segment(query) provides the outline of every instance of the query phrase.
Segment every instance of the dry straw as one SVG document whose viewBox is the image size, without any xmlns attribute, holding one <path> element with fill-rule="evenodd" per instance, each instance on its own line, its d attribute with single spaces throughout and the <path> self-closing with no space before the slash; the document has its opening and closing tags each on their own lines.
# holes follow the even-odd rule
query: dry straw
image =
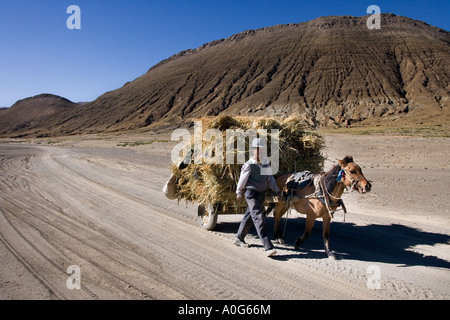
<svg viewBox="0 0 450 320">
<path fill-rule="evenodd" d="M 270 146 L 270 129 L 279 129 L 279 170 L 277 176 L 289 172 L 308 170 L 317 173 L 323 171 L 324 158 L 321 153 L 324 146 L 324 140 L 322 136 L 316 133 L 305 130 L 304 122 L 299 117 L 293 116 L 283 120 L 268 117 L 262 118 L 221 116 L 219 117 L 204 117 L 195 121 L 202 121 L 202 128 L 203 132 L 209 129 L 219 129 L 223 133 L 224 155 L 225 160 L 226 140 L 225 130 L 230 129 L 256 130 L 261 129 L 266 129 L 268 133 L 268 146 Z M 236 205 L 236 187 L 240 174 L 241 164 L 196 164 L 192 163 L 182 169 L 175 165 L 171 168 L 177 179 L 177 196 L 179 200 L 184 199 L 190 202 L 196 202 L 204 204 Z M 212 142 L 203 142 L 203 150 Z M 249 142 L 246 138 L 247 151 Z M 247 152 L 246 159 L 250 156 Z M 268 154 L 271 152 L 269 147 Z"/>
</svg>

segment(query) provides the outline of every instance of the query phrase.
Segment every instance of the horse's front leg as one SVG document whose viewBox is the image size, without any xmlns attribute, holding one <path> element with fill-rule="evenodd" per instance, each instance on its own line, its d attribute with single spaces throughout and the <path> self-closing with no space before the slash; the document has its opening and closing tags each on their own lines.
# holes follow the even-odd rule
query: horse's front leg
<svg viewBox="0 0 450 320">
<path fill-rule="evenodd" d="M 329 245 L 330 231 L 331 218 L 328 216 L 327 216 L 323 218 L 323 235 L 324 245 L 325 251 L 328 257 L 329 258 L 333 260 L 337 259 L 336 258 L 334 254 L 332 252 Z"/>
</svg>

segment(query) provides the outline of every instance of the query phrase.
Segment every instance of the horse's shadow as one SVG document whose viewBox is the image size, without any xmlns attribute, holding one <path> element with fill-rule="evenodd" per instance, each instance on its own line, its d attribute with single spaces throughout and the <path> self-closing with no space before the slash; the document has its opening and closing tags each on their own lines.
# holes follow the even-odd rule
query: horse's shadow
<svg viewBox="0 0 450 320">
<path fill-rule="evenodd" d="M 362 261 L 396 264 L 403 266 L 423 266 L 445 268 L 450 269 L 450 261 L 431 255 L 427 255 L 411 250 L 414 246 L 423 245 L 450 244 L 450 235 L 423 231 L 415 228 L 399 224 L 380 225 L 376 224 L 364 225 L 356 225 L 350 222 L 345 223 L 333 221 L 331 225 L 330 247 L 338 259 L 350 259 Z M 294 258 L 315 259 L 326 258 L 323 245 L 322 230 L 322 223 L 319 218 L 315 224 L 310 237 L 305 241 L 300 249 L 296 250 L 291 246 L 274 243 L 275 247 L 280 247 L 292 253 L 277 256 L 277 260 L 286 260 Z M 286 244 L 293 244 L 296 238 L 303 233 L 305 226 L 305 218 L 288 218 L 284 236 Z M 216 231 L 227 233 L 236 233 L 240 222 L 225 222 L 217 224 Z M 267 221 L 268 234 L 272 237 L 274 219 L 268 216 Z M 284 228 L 285 219 L 281 219 L 281 227 Z M 250 233 L 256 236 L 256 232 L 253 227 Z"/>
</svg>

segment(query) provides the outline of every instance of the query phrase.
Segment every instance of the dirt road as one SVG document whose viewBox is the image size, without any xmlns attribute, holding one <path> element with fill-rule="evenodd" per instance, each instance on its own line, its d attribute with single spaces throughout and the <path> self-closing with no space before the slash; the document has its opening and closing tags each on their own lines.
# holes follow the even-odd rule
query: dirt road
<svg viewBox="0 0 450 320">
<path fill-rule="evenodd" d="M 326 258 L 322 247 L 321 222 L 317 221 L 312 235 L 301 250 L 276 244 L 278 255 L 272 259 L 266 257 L 255 234 L 249 235 L 250 248 L 235 247 L 232 242 L 242 215 L 219 216 L 219 223 L 214 232 L 208 232 L 197 226 L 195 219 L 196 206 L 167 200 L 160 190 L 169 174 L 170 143 L 131 148 L 113 147 L 69 147 L 70 142 L 59 146 L 9 143 L 0 145 L 0 299 L 295 299 L 450 299 L 450 231 L 448 198 L 428 214 L 407 210 L 411 206 L 390 206 L 389 197 L 402 197 L 395 185 L 408 182 L 408 175 L 402 178 L 390 174 L 389 168 L 373 157 L 360 158 L 368 178 L 375 179 L 373 193 L 363 198 L 353 193 L 346 202 L 349 212 L 343 224 L 341 213 L 337 215 L 331 227 L 331 245 L 338 259 L 333 261 Z M 449 179 L 449 167 L 446 163 L 427 168 L 426 179 L 437 180 L 427 191 L 431 194 Z M 286 230 L 286 241 L 291 244 L 303 230 L 303 219 L 298 213 L 290 213 Z M 338 145 L 349 146 L 344 136 L 329 136 L 326 140 L 334 146 L 327 149 L 331 160 L 343 151 Z M 74 275 L 66 270 L 75 265 L 80 272 L 80 289 L 69 289 L 68 279 Z M 375 186 L 392 180 L 394 185 Z M 352 142 L 367 146 L 366 141 Z M 381 289 L 369 288 L 378 283 Z M 269 231 L 274 220 L 269 218 Z M 401 168 L 404 172 L 415 168 Z M 410 180 L 418 177 L 411 174 Z"/>
</svg>

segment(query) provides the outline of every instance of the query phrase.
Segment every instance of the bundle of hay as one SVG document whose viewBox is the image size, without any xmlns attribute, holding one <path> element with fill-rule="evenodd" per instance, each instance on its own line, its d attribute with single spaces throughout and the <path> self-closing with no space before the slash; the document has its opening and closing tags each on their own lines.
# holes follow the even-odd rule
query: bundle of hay
<svg viewBox="0 0 450 320">
<path fill-rule="evenodd" d="M 222 116 L 220 117 L 205 117 L 196 121 L 201 121 L 203 133 L 209 129 L 217 129 L 221 131 L 223 136 L 223 156 L 225 160 L 226 144 L 226 129 L 233 129 L 253 130 L 263 129 L 267 130 L 268 150 L 270 156 L 271 129 L 279 129 L 279 169 L 275 177 L 288 172 L 308 170 L 312 172 L 319 172 L 323 170 L 324 158 L 321 152 L 324 146 L 324 138 L 316 133 L 306 131 L 302 120 L 297 117 L 291 117 L 284 120 L 273 118 L 259 118 Z M 235 161 L 231 164 L 195 164 L 193 160 L 189 165 L 173 164 L 172 170 L 177 182 L 177 198 L 192 202 L 197 202 L 201 204 L 228 204 L 232 205 L 236 203 L 236 188 L 242 165 Z M 250 154 L 249 149 L 250 139 L 246 139 L 246 153 L 245 160 L 249 159 Z M 210 142 L 201 141 L 203 144 L 202 149 L 207 149 Z M 191 150 L 195 148 L 194 143 L 200 143 L 193 138 L 191 142 Z M 235 150 L 235 159 L 237 159 L 237 151 Z"/>
</svg>

